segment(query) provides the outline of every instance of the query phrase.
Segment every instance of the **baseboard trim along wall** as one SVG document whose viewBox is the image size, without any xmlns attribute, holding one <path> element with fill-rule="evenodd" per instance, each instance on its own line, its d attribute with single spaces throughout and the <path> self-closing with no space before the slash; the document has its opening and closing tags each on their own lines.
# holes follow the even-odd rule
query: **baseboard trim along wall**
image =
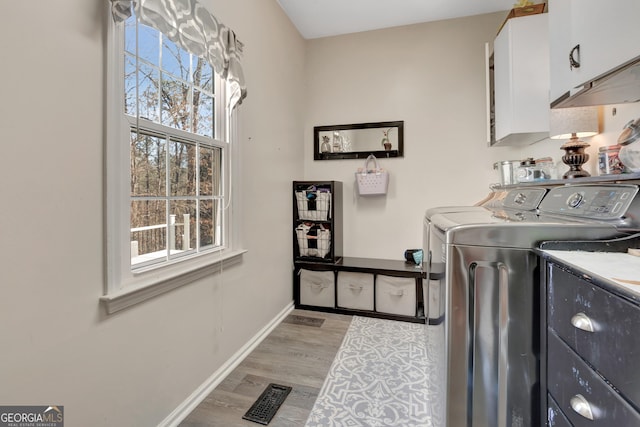
<svg viewBox="0 0 640 427">
<path fill-rule="evenodd" d="M 263 328 L 255 335 L 217 370 L 184 401 L 161 422 L 158 425 L 158 427 L 176 427 L 235 369 L 270 333 L 294 308 L 293 302 L 291 302 Z"/>
</svg>

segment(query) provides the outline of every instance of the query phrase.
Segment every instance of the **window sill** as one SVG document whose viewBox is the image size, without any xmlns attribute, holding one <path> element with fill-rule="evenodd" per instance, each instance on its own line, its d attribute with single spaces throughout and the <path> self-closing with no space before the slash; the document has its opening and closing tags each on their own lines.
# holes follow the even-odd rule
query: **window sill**
<svg viewBox="0 0 640 427">
<path fill-rule="evenodd" d="M 101 297 L 100 300 L 106 308 L 107 314 L 112 314 L 160 295 L 182 286 L 186 285 L 211 274 L 220 272 L 220 268 L 225 268 L 240 263 L 242 259 L 242 255 L 248 251 L 244 250 L 237 250 L 215 258 L 212 262 L 168 278 L 163 279 L 154 283 L 150 283 L 135 287 L 133 286 L 124 289 L 109 293 Z"/>
</svg>

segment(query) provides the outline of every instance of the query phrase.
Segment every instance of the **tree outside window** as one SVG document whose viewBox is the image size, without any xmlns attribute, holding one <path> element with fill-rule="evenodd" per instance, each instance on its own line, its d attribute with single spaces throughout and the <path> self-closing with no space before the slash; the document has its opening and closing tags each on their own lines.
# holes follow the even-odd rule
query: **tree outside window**
<svg viewBox="0 0 640 427">
<path fill-rule="evenodd" d="M 124 115 L 130 127 L 130 221 L 131 265 L 132 269 L 168 262 L 184 256 L 217 248 L 223 245 L 223 159 L 226 143 L 215 138 L 221 127 L 215 121 L 218 100 L 215 91 L 218 77 L 206 61 L 187 52 L 176 45 L 157 30 L 139 23 L 133 15 L 125 21 L 124 40 Z"/>
</svg>

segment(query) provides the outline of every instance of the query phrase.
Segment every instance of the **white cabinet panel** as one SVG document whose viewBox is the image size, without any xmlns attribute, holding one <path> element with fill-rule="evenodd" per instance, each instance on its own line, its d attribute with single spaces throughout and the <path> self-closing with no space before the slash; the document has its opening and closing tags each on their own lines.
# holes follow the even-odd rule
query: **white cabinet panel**
<svg viewBox="0 0 640 427">
<path fill-rule="evenodd" d="M 637 21 L 640 14 L 640 0 L 548 0 L 549 19 L 551 80 L 550 85 L 550 99 L 552 103 L 562 97 L 576 93 L 586 84 L 613 69 L 635 58 L 640 56 L 640 26 Z M 580 65 L 571 67 L 570 55 L 573 49 L 572 56 Z"/>
<path fill-rule="evenodd" d="M 569 61 L 569 53 L 573 46 L 571 36 L 571 6 L 572 2 L 569 0 L 548 0 L 548 10 L 550 46 L 550 94 L 549 99 L 552 103 L 570 90 L 572 77 Z"/>
<path fill-rule="evenodd" d="M 571 15 L 572 46 L 580 44 L 580 67 L 572 69 L 572 86 L 578 86 L 640 55 L 640 26 L 638 22 L 640 15 L 640 0 L 572 0 Z"/>
<path fill-rule="evenodd" d="M 509 19 L 494 41 L 495 127 L 496 145 L 506 145 L 529 144 L 548 137 L 549 125 L 549 43 L 548 13 Z"/>
</svg>

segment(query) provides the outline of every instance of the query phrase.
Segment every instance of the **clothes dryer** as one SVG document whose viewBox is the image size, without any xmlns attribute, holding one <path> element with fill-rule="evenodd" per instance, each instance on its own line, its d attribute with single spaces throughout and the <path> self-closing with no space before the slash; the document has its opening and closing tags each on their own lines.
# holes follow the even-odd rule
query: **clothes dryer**
<svg viewBox="0 0 640 427">
<path fill-rule="evenodd" d="M 527 206 L 529 198 L 520 196 L 521 188 L 506 197 L 502 207 L 432 214 L 425 226 L 430 247 L 442 247 L 443 274 L 438 295 L 426 296 L 431 311 L 431 297 L 438 302 L 441 313 L 427 313 L 427 344 L 433 362 L 429 386 L 429 402 L 435 427 L 505 427 L 509 426 L 536 427 L 540 425 L 539 360 L 539 337 L 541 326 L 539 292 L 539 260 L 533 249 L 543 240 L 609 239 L 640 230 L 640 203 L 637 198 L 638 186 L 634 184 L 611 184 L 607 185 L 580 185 L 556 187 L 544 192 L 535 209 L 517 210 L 510 205 Z"/>
</svg>

